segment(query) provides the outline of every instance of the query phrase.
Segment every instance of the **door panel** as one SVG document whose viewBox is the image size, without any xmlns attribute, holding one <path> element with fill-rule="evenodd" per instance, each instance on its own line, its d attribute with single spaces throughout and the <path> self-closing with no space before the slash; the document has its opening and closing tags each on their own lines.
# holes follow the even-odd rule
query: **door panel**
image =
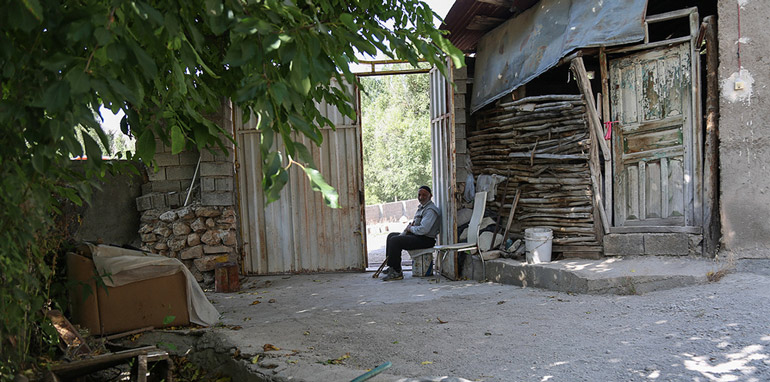
<svg viewBox="0 0 770 382">
<path fill-rule="evenodd" d="M 445 79 L 435 67 L 430 72 L 430 94 L 431 106 L 430 110 L 433 172 L 433 187 L 434 201 L 441 211 L 441 229 L 438 240 L 440 244 L 447 244 L 456 243 L 456 207 L 454 198 L 456 185 L 455 176 L 455 143 L 453 109 L 453 94 L 450 80 Z M 457 279 L 458 275 L 457 258 L 456 252 L 452 252 L 441 265 L 442 274 L 452 279 Z M 452 72 L 451 65 L 447 71 Z"/>
<path fill-rule="evenodd" d="M 685 225 L 685 216 L 693 216 L 686 198 L 692 196 L 693 178 L 690 170 L 692 149 L 688 147 L 692 130 L 691 79 L 691 63 L 689 42 L 675 46 L 647 51 L 610 61 L 611 119 L 620 121 L 613 137 L 613 158 L 615 170 L 614 187 L 616 226 L 651 225 Z"/>
<path fill-rule="evenodd" d="M 363 187 L 360 118 L 351 119 L 344 116 L 334 107 L 325 103 L 316 104 L 320 112 L 335 124 L 336 129 L 324 128 L 321 132 L 324 141 L 320 147 L 302 135 L 293 135 L 293 139 L 303 143 L 310 151 L 316 165 L 328 183 L 338 191 L 340 208 L 332 209 L 326 206 L 320 193 L 313 191 L 303 170 L 297 166 L 292 166 L 289 172 L 290 180 L 281 192 L 279 200 L 265 205 L 262 184 L 260 137 L 253 119 L 244 123 L 239 123 L 240 110 L 236 111 L 236 138 L 238 142 L 238 167 L 239 195 L 241 207 L 241 232 L 243 243 L 245 272 L 253 274 L 266 274 L 331 271 L 365 270 L 366 264 L 362 191 Z M 349 87 L 355 102 L 354 108 L 358 110 L 357 88 Z M 274 149 L 283 150 L 283 144 L 277 136 Z M 284 157 L 284 165 L 288 164 Z"/>
</svg>

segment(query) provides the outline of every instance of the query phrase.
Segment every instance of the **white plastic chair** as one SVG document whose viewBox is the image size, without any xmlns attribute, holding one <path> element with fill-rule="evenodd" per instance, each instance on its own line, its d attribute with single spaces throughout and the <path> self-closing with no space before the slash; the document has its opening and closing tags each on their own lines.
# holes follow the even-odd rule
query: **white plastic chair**
<svg viewBox="0 0 770 382">
<path fill-rule="evenodd" d="M 474 208 L 468 229 L 467 242 L 461 243 L 441 245 L 437 245 L 432 248 L 419 249 L 407 251 L 412 259 L 418 256 L 433 252 L 437 252 L 436 261 L 434 268 L 437 275 L 437 283 L 440 279 L 441 275 L 441 263 L 447 252 L 452 250 L 459 251 L 468 251 L 472 254 L 477 252 L 482 262 L 483 275 L 483 279 L 486 280 L 485 263 L 478 246 L 479 227 L 485 211 L 487 194 L 486 190 L 475 194 Z"/>
</svg>

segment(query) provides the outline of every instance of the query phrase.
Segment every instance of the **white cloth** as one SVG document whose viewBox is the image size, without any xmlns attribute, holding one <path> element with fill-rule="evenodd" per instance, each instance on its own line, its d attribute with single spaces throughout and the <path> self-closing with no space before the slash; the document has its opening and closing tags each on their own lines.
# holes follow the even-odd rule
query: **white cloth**
<svg viewBox="0 0 770 382">
<path fill-rule="evenodd" d="M 219 320 L 219 314 L 215 307 L 211 304 L 187 267 L 179 260 L 159 255 L 146 253 L 139 251 L 105 245 L 95 245 L 89 243 L 94 264 L 100 275 L 108 274 L 108 277 L 102 277 L 106 286 L 114 287 L 149 279 L 171 275 L 180 271 L 184 272 L 187 283 L 187 306 L 191 322 L 205 326 L 211 326 Z"/>
<path fill-rule="evenodd" d="M 496 174 L 491 175 L 479 175 L 476 185 L 476 192 L 487 191 L 487 201 L 494 201 L 495 199 L 497 185 L 501 182 L 507 178 Z"/>
</svg>

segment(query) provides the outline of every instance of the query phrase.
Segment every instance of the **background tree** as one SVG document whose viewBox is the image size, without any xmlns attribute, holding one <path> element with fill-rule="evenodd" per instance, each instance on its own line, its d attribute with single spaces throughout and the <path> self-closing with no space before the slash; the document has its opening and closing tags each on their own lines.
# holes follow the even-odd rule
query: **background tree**
<svg viewBox="0 0 770 382">
<path fill-rule="evenodd" d="M 78 141 L 76 125 L 96 134 L 105 148 L 110 143 L 94 117 L 94 111 L 104 104 L 114 113 L 123 109 L 122 132 L 136 138 L 136 152 L 128 157 L 150 163 L 154 157 L 156 136 L 178 153 L 188 147 L 201 149 L 222 146 L 221 127 L 203 117 L 218 110 L 223 99 L 229 98 L 247 114 L 255 115 L 263 149 L 263 185 L 269 202 L 276 199 L 289 178 L 287 171 L 291 165 L 300 165 L 329 205 L 336 206 L 336 194 L 315 169 L 306 147 L 290 140 L 293 132 L 308 136 L 315 144 L 321 144 L 320 128 L 331 123 L 314 108 L 314 102 L 326 101 L 351 116 L 350 97 L 334 84 L 357 81 L 349 68 L 359 51 L 373 55 L 379 50 L 393 58 L 404 59 L 415 65 L 420 57 L 444 70 L 443 59 L 448 52 L 459 66 L 463 57 L 433 26 L 434 13 L 419 0 L 243 0 L 85 0 L 61 2 L 56 0 L 0 0 L 0 203 L 0 313 L 0 376 L 7 379 L 26 363 L 34 333 L 44 347 L 52 334 L 40 311 L 47 303 L 53 269 L 46 254 L 56 252 L 57 239 L 50 234 L 58 207 L 57 195 L 81 205 L 94 183 L 108 171 L 119 170 L 115 164 L 103 162 L 100 146 L 90 134 L 82 134 L 85 151 Z M 68 158 L 85 154 L 89 157 L 84 173 L 73 171 Z M 286 149 L 281 153 L 271 149 L 274 140 L 283 139 Z"/>
<path fill-rule="evenodd" d="M 429 111 L 429 79 L 427 74 L 413 74 L 367 77 L 361 80 L 364 91 L 362 95 L 362 113 L 364 180 L 367 205 L 415 198 L 417 186 L 431 184 L 431 147 Z"/>
</svg>

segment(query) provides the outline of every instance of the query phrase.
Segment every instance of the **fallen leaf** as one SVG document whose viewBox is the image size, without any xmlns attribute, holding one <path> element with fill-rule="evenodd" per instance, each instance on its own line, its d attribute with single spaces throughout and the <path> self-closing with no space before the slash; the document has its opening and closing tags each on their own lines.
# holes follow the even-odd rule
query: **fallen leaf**
<svg viewBox="0 0 770 382">
<path fill-rule="evenodd" d="M 485 332 L 484 335 L 486 336 L 490 336 L 493 334 L 490 332 Z"/>
<path fill-rule="evenodd" d="M 281 349 L 271 344 L 264 344 L 263 347 L 263 351 L 270 351 L 272 350 L 277 351 Z"/>
<path fill-rule="evenodd" d="M 235 359 L 239 358 L 241 354 L 241 353 L 240 349 L 236 349 L 234 352 L 232 357 Z"/>
<path fill-rule="evenodd" d="M 498 301 L 497 304 L 500 305 L 505 303 L 507 301 Z"/>
<path fill-rule="evenodd" d="M 253 301 L 250 305 L 256 305 L 261 303 L 261 301 L 257 300 Z"/>
<path fill-rule="evenodd" d="M 260 356 L 261 355 L 256 355 L 251 359 L 251 363 L 253 364 L 257 364 L 259 360 Z"/>
<path fill-rule="evenodd" d="M 421 365 L 428 365 L 434 363 L 431 361 L 425 361 L 421 362 Z"/>
<path fill-rule="evenodd" d="M 297 364 L 297 361 L 295 360 L 287 360 L 287 363 L 292 364 Z"/>
<path fill-rule="evenodd" d="M 391 343 L 396 344 L 400 343 L 398 342 L 400 341 L 394 341 Z"/>
<path fill-rule="evenodd" d="M 350 358 L 350 352 L 346 353 L 340 357 L 336 359 L 330 359 L 323 363 L 327 364 L 343 364 L 346 359 Z"/>
<path fill-rule="evenodd" d="M 441 320 L 438 316 L 437 319 L 439 323 L 440 324 L 444 324 L 448 322 L 449 321 L 445 321 Z"/>
<path fill-rule="evenodd" d="M 268 303 L 274 303 L 277 301 L 275 299 L 272 299 L 268 300 Z"/>
<path fill-rule="evenodd" d="M 302 334 L 304 335 L 308 335 L 311 333 L 308 331 L 306 331 Z"/>
<path fill-rule="evenodd" d="M 279 367 L 277 366 L 279 365 L 275 364 L 270 363 L 272 364 L 263 365 L 262 367 L 269 369 L 273 369 Z"/>
<path fill-rule="evenodd" d="M 251 319 L 251 317 L 246 317 L 242 320 L 245 321 L 250 321 Z"/>
</svg>

